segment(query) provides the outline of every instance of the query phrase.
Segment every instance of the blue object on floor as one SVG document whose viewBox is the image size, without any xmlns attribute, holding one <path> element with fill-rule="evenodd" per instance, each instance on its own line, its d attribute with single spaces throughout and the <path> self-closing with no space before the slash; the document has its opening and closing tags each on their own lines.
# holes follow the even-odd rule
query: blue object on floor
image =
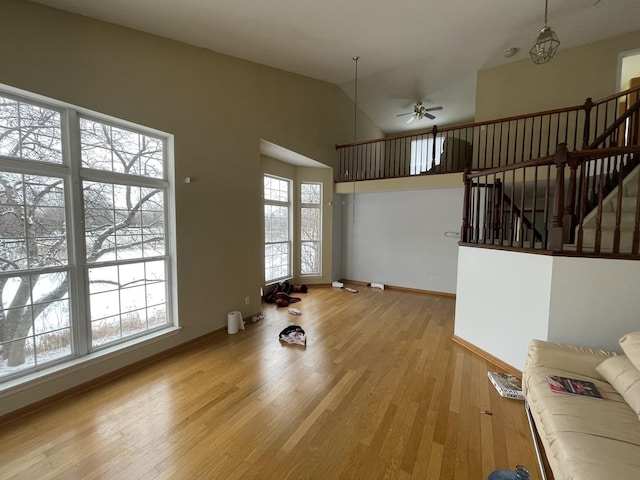
<svg viewBox="0 0 640 480">
<path fill-rule="evenodd" d="M 527 468 L 521 465 L 517 465 L 515 471 L 509 470 L 497 470 L 491 473 L 487 478 L 487 480 L 530 480 L 530 474 Z"/>
</svg>

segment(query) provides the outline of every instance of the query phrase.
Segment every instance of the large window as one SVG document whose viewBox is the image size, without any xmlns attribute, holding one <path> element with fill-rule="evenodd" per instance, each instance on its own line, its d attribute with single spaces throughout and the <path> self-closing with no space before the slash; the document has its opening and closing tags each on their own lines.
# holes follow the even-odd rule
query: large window
<svg viewBox="0 0 640 480">
<path fill-rule="evenodd" d="M 167 136 L 65 106 L 24 98 L 0 91 L 0 382 L 173 325 L 171 297 L 168 215 L 169 196 Z"/>
<path fill-rule="evenodd" d="M 440 164 L 440 156 L 442 152 L 444 137 L 434 138 L 430 136 L 420 139 L 412 140 L 411 144 L 410 175 L 419 175 L 422 173 L 428 172 Z"/>
<path fill-rule="evenodd" d="M 301 256 L 301 260 L 300 267 L 302 275 L 321 275 L 321 253 L 322 199 L 322 183 L 301 183 L 300 188 L 300 203 L 301 207 L 300 224 Z"/>
<path fill-rule="evenodd" d="M 263 193 L 264 199 L 264 241 L 265 283 L 268 283 L 291 277 L 291 181 L 269 175 L 264 175 Z"/>
</svg>

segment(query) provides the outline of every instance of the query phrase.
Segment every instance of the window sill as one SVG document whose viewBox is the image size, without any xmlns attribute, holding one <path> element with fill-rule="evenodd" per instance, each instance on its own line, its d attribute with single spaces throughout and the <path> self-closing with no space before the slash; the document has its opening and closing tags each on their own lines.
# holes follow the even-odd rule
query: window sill
<svg viewBox="0 0 640 480">
<path fill-rule="evenodd" d="M 143 337 L 139 337 L 123 343 L 95 352 L 65 361 L 42 370 L 13 379 L 0 384 L 0 398 L 23 391 L 48 382 L 95 364 L 111 359 L 123 354 L 128 353 L 137 348 L 151 344 L 177 334 L 181 331 L 181 327 L 170 327 L 170 328 L 151 333 Z"/>
</svg>

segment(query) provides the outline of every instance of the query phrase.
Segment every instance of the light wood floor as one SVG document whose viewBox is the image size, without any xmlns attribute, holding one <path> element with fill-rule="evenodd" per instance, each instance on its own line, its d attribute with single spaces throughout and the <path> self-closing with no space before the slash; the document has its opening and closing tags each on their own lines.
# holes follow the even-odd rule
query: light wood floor
<svg viewBox="0 0 640 480">
<path fill-rule="evenodd" d="M 539 478 L 534 451 L 522 402 L 500 398 L 485 377 L 491 365 L 452 342 L 455 300 L 441 297 L 359 287 L 359 294 L 326 287 L 312 289 L 296 306 L 304 315 L 291 317 L 285 308 L 266 307 L 266 319 L 233 336 L 222 334 L 166 359 L 0 427 L 0 478 L 5 479 L 303 479 L 484 479 L 493 469 L 527 464 L 534 480 Z M 307 349 L 279 344 L 278 332 L 290 323 L 299 323 L 308 333 Z"/>
</svg>

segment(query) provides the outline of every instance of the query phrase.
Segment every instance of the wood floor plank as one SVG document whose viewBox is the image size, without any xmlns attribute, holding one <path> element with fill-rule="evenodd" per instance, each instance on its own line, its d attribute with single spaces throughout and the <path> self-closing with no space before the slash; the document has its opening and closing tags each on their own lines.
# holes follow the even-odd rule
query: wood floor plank
<svg viewBox="0 0 640 480">
<path fill-rule="evenodd" d="M 452 342 L 455 299 L 359 286 L 356 294 L 333 288 L 312 288 L 296 306 L 304 313 L 296 318 L 272 305 L 265 308 L 265 319 L 234 335 L 218 335 L 150 365 L 0 427 L 0 480 L 97 479 L 105 480 L 154 479 L 406 479 L 483 480 L 493 469 L 525 464 L 532 470 L 532 479 L 539 479 L 523 403 L 499 397 L 485 375 L 496 367 Z M 278 332 L 291 323 L 301 324 L 309 336 L 306 349 L 279 343 Z"/>
</svg>

